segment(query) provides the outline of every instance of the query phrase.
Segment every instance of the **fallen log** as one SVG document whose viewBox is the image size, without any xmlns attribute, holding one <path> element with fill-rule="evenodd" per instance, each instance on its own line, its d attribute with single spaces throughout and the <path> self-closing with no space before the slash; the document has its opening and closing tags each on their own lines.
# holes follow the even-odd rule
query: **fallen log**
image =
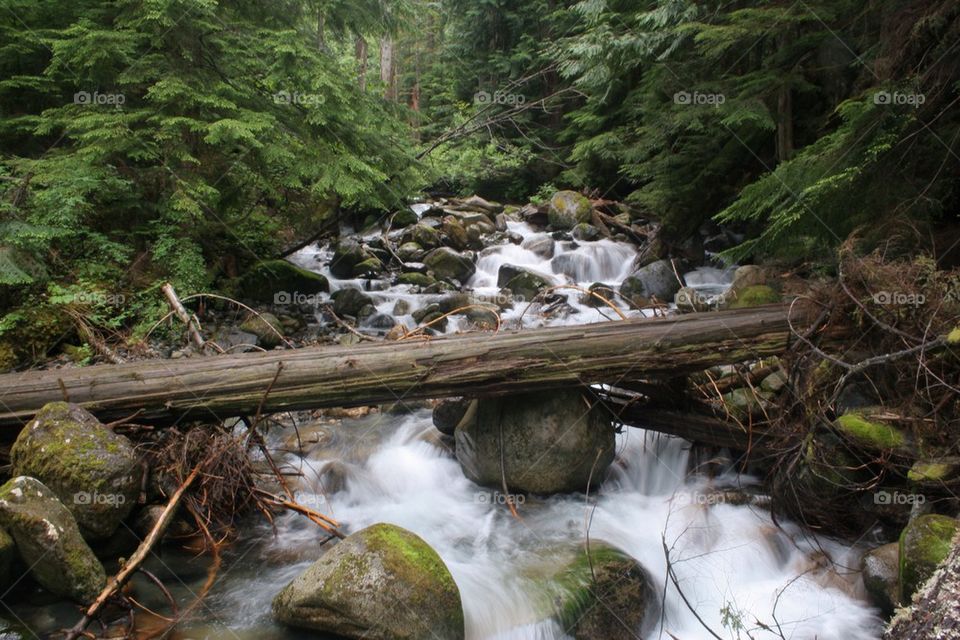
<svg viewBox="0 0 960 640">
<path fill-rule="evenodd" d="M 466 335 L 420 341 L 365 343 L 348 347 L 319 347 L 171 361 L 153 361 L 0 375 L 0 425 L 23 425 L 46 403 L 67 399 L 86 408 L 106 422 L 142 409 L 141 420 L 171 420 L 187 415 L 207 419 L 250 414 L 259 409 L 265 413 L 332 407 L 345 407 L 462 395 L 480 396 L 675 376 L 713 366 L 775 355 L 784 351 L 793 339 L 791 328 L 801 329 L 808 315 L 795 307 L 790 322 L 786 306 L 774 305 L 752 309 L 573 326 Z"/>
</svg>

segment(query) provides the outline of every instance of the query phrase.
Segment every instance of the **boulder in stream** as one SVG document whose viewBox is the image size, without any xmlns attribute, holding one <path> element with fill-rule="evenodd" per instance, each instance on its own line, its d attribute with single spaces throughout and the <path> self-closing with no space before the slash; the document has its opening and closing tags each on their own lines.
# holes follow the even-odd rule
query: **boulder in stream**
<svg viewBox="0 0 960 640">
<path fill-rule="evenodd" d="M 465 283 L 475 273 L 476 269 L 473 259 L 466 254 L 462 254 L 445 247 L 441 247 L 429 253 L 424 260 L 425 263 L 437 279 L 453 279 Z"/>
<path fill-rule="evenodd" d="M 574 191 L 559 191 L 553 195 L 549 203 L 548 220 L 551 227 L 558 230 L 572 230 L 579 222 L 590 222 L 592 215 L 592 205 L 587 197 Z"/>
<path fill-rule="evenodd" d="M 455 640 L 465 638 L 464 617 L 459 590 L 448 569 L 436 552 L 416 534 L 394 525 L 379 523 L 350 535 L 329 551 L 283 589 L 273 601 L 273 615 L 282 624 L 353 638 L 373 640 L 402 640 L 433 637 Z"/>
<path fill-rule="evenodd" d="M 346 288 L 336 291 L 333 295 L 333 312 L 339 316 L 350 316 L 356 318 L 360 316 L 362 310 L 373 303 L 372 299 L 360 290 L 353 288 Z"/>
<path fill-rule="evenodd" d="M 500 398 L 485 398 L 478 401 L 476 420 L 461 424 L 456 430 L 456 455 L 466 475 L 479 484 L 502 488 L 504 481 L 510 490 L 543 494 L 584 491 L 591 482 L 595 487 L 601 482 L 615 455 L 615 434 L 609 417 L 597 403 L 590 404 L 580 393 L 560 392 L 536 392 Z"/>
<path fill-rule="evenodd" d="M 499 267 L 497 285 L 502 288 L 506 288 L 517 297 L 523 300 L 533 300 L 541 290 L 553 285 L 550 276 L 540 273 L 528 268 L 505 264 Z"/>
<path fill-rule="evenodd" d="M 69 509 L 87 540 L 98 540 L 110 537 L 135 506 L 141 488 L 142 466 L 133 446 L 128 439 L 106 428 L 90 413 L 78 405 L 56 402 L 45 405 L 20 433 L 11 450 L 12 473 L 16 476 L 29 476 L 42 482 Z"/>
<path fill-rule="evenodd" d="M 900 571 L 900 602 L 910 602 L 912 596 L 927 580 L 934 572 L 939 564 L 946 558 L 951 548 L 951 542 L 957 532 L 958 524 L 957 520 L 947 516 L 935 514 L 926 514 L 913 519 L 902 532 L 899 543 Z"/>
<path fill-rule="evenodd" d="M 0 488 L 0 525 L 9 531 L 23 560 L 36 582 L 52 594 L 86 604 L 92 601 L 106 585 L 105 570 L 83 538 L 71 512 L 62 504 L 53 491 L 35 478 L 19 476 L 12 479 Z"/>
<path fill-rule="evenodd" d="M 555 615 L 564 631 L 577 640 L 631 640 L 644 636 L 647 627 L 656 619 L 659 609 L 657 594 L 649 575 L 634 558 L 604 542 L 591 541 L 589 556 L 583 548 L 556 578 L 557 592 L 554 598 Z"/>
<path fill-rule="evenodd" d="M 305 270 L 285 260 L 270 260 L 258 263 L 243 276 L 240 282 L 240 293 L 243 298 L 264 304 L 272 304 L 298 296 L 310 296 L 330 290 L 327 278 L 322 275 Z"/>
<path fill-rule="evenodd" d="M 679 290 L 681 286 L 673 267 L 669 260 L 659 260 L 642 267 L 624 280 L 620 288 L 620 294 L 635 307 L 647 306 L 651 298 L 655 297 L 662 302 L 670 301 Z"/>
<path fill-rule="evenodd" d="M 476 412 L 476 401 L 469 398 L 452 398 L 439 401 L 433 408 L 432 421 L 437 430 L 446 435 L 453 436 L 458 425 L 466 419 L 473 419 Z"/>
</svg>

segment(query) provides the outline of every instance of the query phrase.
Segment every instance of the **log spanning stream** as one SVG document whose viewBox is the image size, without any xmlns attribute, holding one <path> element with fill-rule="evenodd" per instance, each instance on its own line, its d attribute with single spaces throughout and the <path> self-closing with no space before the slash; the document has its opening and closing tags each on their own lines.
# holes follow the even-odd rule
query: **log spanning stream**
<svg viewBox="0 0 960 640">
<path fill-rule="evenodd" d="M 517 520 L 503 504 L 503 495 L 468 481 L 450 450 L 437 437 L 428 409 L 402 415 L 374 412 L 362 417 L 299 425 L 299 440 L 309 444 L 298 454 L 292 430 L 272 430 L 269 443 L 288 465 L 302 472 L 294 484 L 301 504 L 332 514 L 352 532 L 377 522 L 392 522 L 417 533 L 435 548 L 450 569 L 462 596 L 470 640 L 563 640 L 567 638 L 550 616 L 549 586 L 542 579 L 588 537 L 620 547 L 644 565 L 663 600 L 662 613 L 640 637 L 691 640 L 729 638 L 812 640 L 866 640 L 879 637 L 881 621 L 863 600 L 857 572 L 860 550 L 840 541 L 818 538 L 794 523 L 774 522 L 766 508 L 725 500 L 726 490 L 753 489 L 756 480 L 724 468 L 704 476 L 686 440 L 639 429 L 628 429 L 617 437 L 617 457 L 604 484 L 597 494 L 525 498 Z M 175 637 L 220 640 L 290 640 L 321 637 L 279 627 L 270 620 L 270 602 L 277 592 L 321 554 L 316 527 L 293 513 L 277 517 L 276 534 L 265 524 L 252 527 L 229 553 L 210 596 Z M 543 258 L 515 244 L 485 249 L 470 285 L 481 294 L 495 289 L 497 268 L 505 262 L 536 268 L 557 280 L 589 287 L 592 282 L 618 283 L 627 273 L 635 252 L 631 245 L 606 240 L 573 248 L 557 247 L 564 260 Z M 485 355 L 498 339 L 490 339 L 481 350 L 451 367 L 438 385 L 460 377 L 460 392 L 471 385 L 505 392 L 505 382 L 526 375 L 515 370 L 522 341 L 508 342 L 495 358 Z M 615 362 L 617 352 L 641 359 L 643 371 L 710 365 L 713 352 L 706 347 L 689 350 L 681 365 L 666 367 L 669 339 L 643 354 L 643 334 L 629 334 L 632 320 L 618 326 L 628 334 L 604 356 Z M 147 566 L 173 589 L 174 596 L 187 602 L 205 578 L 205 559 L 168 551 Z M 576 313 L 550 320 L 524 319 L 528 328 L 518 334 L 563 336 L 552 346 L 559 350 L 590 333 L 578 325 L 603 320 L 602 312 L 571 300 Z M 752 325 L 736 315 L 729 321 L 744 330 L 727 347 L 765 354 L 772 340 L 787 340 L 782 311 L 765 310 Z M 380 310 L 408 323 L 410 317 L 396 312 L 400 299 L 415 309 L 426 298 L 401 285 L 368 292 Z M 271 378 L 278 359 L 291 357 L 290 352 L 243 359 L 222 374 L 223 380 L 243 380 L 242 363 L 270 362 L 260 373 Z M 28 624 L 47 629 L 59 614 L 68 622 L 75 614 L 39 607 L 16 612 Z M 721 269 L 703 269 L 687 276 L 688 283 L 721 292 L 730 277 Z M 108 385 L 91 385 L 85 397 L 80 379 L 66 380 L 67 391 L 102 408 Z M 303 266 L 326 273 L 327 249 L 312 247 L 294 257 Z M 284 409 L 298 385 L 283 386 L 269 395 Z M 354 354 L 373 354 L 364 363 L 374 367 L 383 348 L 373 345 L 356 348 Z M 546 236 L 515 222 L 510 229 L 528 241 Z M 396 398 L 376 396 L 373 385 L 352 404 Z M 123 414 L 134 405 L 132 395 L 105 413 Z M 486 377 L 463 364 L 472 358 L 488 367 Z M 218 410 L 241 409 L 204 392 Z M 5 419 L 14 423 L 21 409 L 11 404 Z M 334 289 L 360 283 L 331 278 Z M 446 341 L 401 348 L 429 350 Z M 142 603 L 162 611 L 163 600 Z M 334 394 L 316 384 L 310 393 Z M 496 367 L 509 362 L 513 377 Z M 555 325 L 536 333 L 534 324 Z M 691 327 L 700 322 L 687 319 L 679 325 Z M 587 346 L 598 356 L 599 342 Z M 711 333 L 714 349 L 721 334 Z M 585 382 L 602 381 L 587 374 Z M 472 345 L 470 337 L 455 342 Z M 710 334 L 702 325 L 696 334 Z M 668 565 L 677 581 L 668 579 Z"/>
</svg>

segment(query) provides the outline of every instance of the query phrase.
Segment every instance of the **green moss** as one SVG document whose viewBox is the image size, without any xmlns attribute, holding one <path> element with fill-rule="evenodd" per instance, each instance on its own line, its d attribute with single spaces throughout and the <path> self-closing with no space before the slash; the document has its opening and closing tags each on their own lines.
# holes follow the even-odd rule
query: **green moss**
<svg viewBox="0 0 960 640">
<path fill-rule="evenodd" d="M 946 338 L 947 343 L 951 345 L 955 345 L 960 344 L 960 327 L 957 327 L 950 331 Z"/>
<path fill-rule="evenodd" d="M 781 296 L 771 287 L 767 285 L 755 285 L 746 288 L 737 294 L 736 299 L 729 304 L 729 309 L 741 309 L 776 303 L 781 301 Z"/>
<path fill-rule="evenodd" d="M 371 551 L 381 551 L 384 558 L 403 557 L 406 562 L 389 567 L 412 584 L 422 582 L 424 572 L 445 589 L 457 589 L 456 584 L 448 569 L 436 551 L 414 534 L 395 526 L 381 523 L 372 526 L 365 531 L 364 539 Z"/>
<path fill-rule="evenodd" d="M 919 483 L 926 482 L 934 482 L 946 480 L 956 475 L 958 468 L 957 461 L 916 461 L 908 472 L 908 480 Z"/>
<path fill-rule="evenodd" d="M 934 572 L 950 551 L 952 540 L 957 531 L 958 523 L 953 518 L 935 514 L 926 514 L 916 518 L 905 527 L 900 538 L 900 592 L 902 602 L 909 602 L 913 594 Z"/>
<path fill-rule="evenodd" d="M 397 280 L 398 284 L 412 285 L 416 286 L 425 287 L 432 285 L 435 281 L 435 279 L 425 274 L 413 272 L 404 273 L 399 276 Z"/>
<path fill-rule="evenodd" d="M 894 449 L 906 445 L 906 436 L 895 428 L 883 423 L 871 421 L 858 413 L 848 413 L 838 418 L 835 423 L 839 431 L 864 445 L 881 449 Z"/>
</svg>

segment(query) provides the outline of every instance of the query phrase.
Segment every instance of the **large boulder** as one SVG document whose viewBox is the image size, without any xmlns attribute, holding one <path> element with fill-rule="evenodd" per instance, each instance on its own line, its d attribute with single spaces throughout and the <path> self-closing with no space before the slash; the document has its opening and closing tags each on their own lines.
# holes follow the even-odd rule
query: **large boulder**
<svg viewBox="0 0 960 640">
<path fill-rule="evenodd" d="M 589 556 L 584 549 L 556 577 L 557 592 L 554 597 L 555 615 L 565 632 L 577 640 L 631 640 L 645 636 L 647 629 L 657 617 L 659 606 L 656 591 L 648 574 L 636 560 L 623 552 L 603 542 L 591 540 Z"/>
<path fill-rule="evenodd" d="M 886 615 L 890 615 L 899 604 L 899 545 L 896 541 L 873 549 L 864 554 L 861 560 L 861 574 L 865 588 L 873 603 Z"/>
<path fill-rule="evenodd" d="M 647 305 L 654 296 L 663 303 L 672 300 L 681 287 L 672 265 L 669 260 L 659 260 L 642 267 L 625 279 L 621 285 L 620 294 L 634 306 L 639 307 Z"/>
<path fill-rule="evenodd" d="M 53 594 L 85 604 L 91 602 L 105 586 L 106 578 L 104 568 L 84 540 L 71 513 L 60 501 L 52 490 L 36 479 L 19 475 L 0 487 L 0 523 L 13 537 L 20 555 L 36 582 Z"/>
<path fill-rule="evenodd" d="M 351 238 L 341 240 L 335 248 L 334 254 L 329 267 L 331 272 L 334 277 L 342 279 L 348 279 L 354 277 L 354 268 L 359 264 L 372 257 L 359 242 Z"/>
<path fill-rule="evenodd" d="M 407 229 L 403 236 L 403 243 L 415 243 L 423 248 L 428 249 L 439 247 L 441 243 L 441 236 L 439 232 L 428 224 L 421 222 Z"/>
<path fill-rule="evenodd" d="M 360 290 L 353 288 L 345 288 L 339 290 L 333 294 L 333 312 L 339 316 L 349 316 L 357 318 L 362 310 L 369 305 L 373 305 L 373 300 Z"/>
<path fill-rule="evenodd" d="M 542 290 L 552 285 L 551 277 L 528 268 L 505 264 L 499 267 L 497 283 L 499 287 L 507 289 L 517 297 L 523 300 L 532 300 Z"/>
<path fill-rule="evenodd" d="M 56 402 L 45 405 L 20 433 L 11 450 L 12 475 L 34 477 L 47 486 L 72 513 L 85 537 L 90 540 L 105 539 L 112 535 L 137 503 L 141 486 L 142 466 L 133 446 L 128 439 L 103 426 L 93 415 L 78 405 Z"/>
<path fill-rule="evenodd" d="M 926 514 L 913 519 L 903 530 L 899 543 L 900 571 L 900 602 L 910 602 L 912 595 L 923 585 L 949 553 L 952 541 L 957 531 L 958 521 L 952 518 L 936 514 Z"/>
<path fill-rule="evenodd" d="M 243 276 L 240 283 L 240 293 L 243 298 L 264 304 L 282 304 L 289 300 L 295 300 L 302 296 L 314 296 L 319 293 L 329 291 L 328 279 L 322 275 L 311 272 L 296 266 L 285 260 L 271 260 L 258 263 Z"/>
<path fill-rule="evenodd" d="M 579 223 L 592 221 L 592 205 L 587 197 L 574 191 L 559 191 L 553 195 L 549 203 L 548 220 L 551 227 L 558 230 L 571 230 Z"/>
<path fill-rule="evenodd" d="M 479 484 L 502 487 L 504 482 L 511 490 L 544 494 L 580 491 L 586 490 L 591 479 L 594 485 L 599 484 L 615 455 L 615 440 L 614 429 L 608 415 L 595 402 L 591 409 L 579 393 L 539 392 L 500 398 L 482 399 L 478 401 L 476 420 L 461 424 L 456 430 L 456 455 L 466 475 Z"/>
<path fill-rule="evenodd" d="M 477 271 L 473 259 L 466 254 L 462 254 L 445 247 L 441 247 L 430 252 L 423 261 L 433 273 L 436 278 L 444 280 L 449 279 L 457 280 L 464 284 Z"/>
<path fill-rule="evenodd" d="M 351 638 L 362 638 L 370 640 L 408 640 L 434 637 L 454 640 L 465 638 L 464 618 L 459 590 L 448 569 L 436 552 L 418 536 L 398 526 L 381 523 L 368 527 L 349 536 L 324 555 L 283 589 L 273 601 L 273 616 L 283 624 Z"/>
</svg>

